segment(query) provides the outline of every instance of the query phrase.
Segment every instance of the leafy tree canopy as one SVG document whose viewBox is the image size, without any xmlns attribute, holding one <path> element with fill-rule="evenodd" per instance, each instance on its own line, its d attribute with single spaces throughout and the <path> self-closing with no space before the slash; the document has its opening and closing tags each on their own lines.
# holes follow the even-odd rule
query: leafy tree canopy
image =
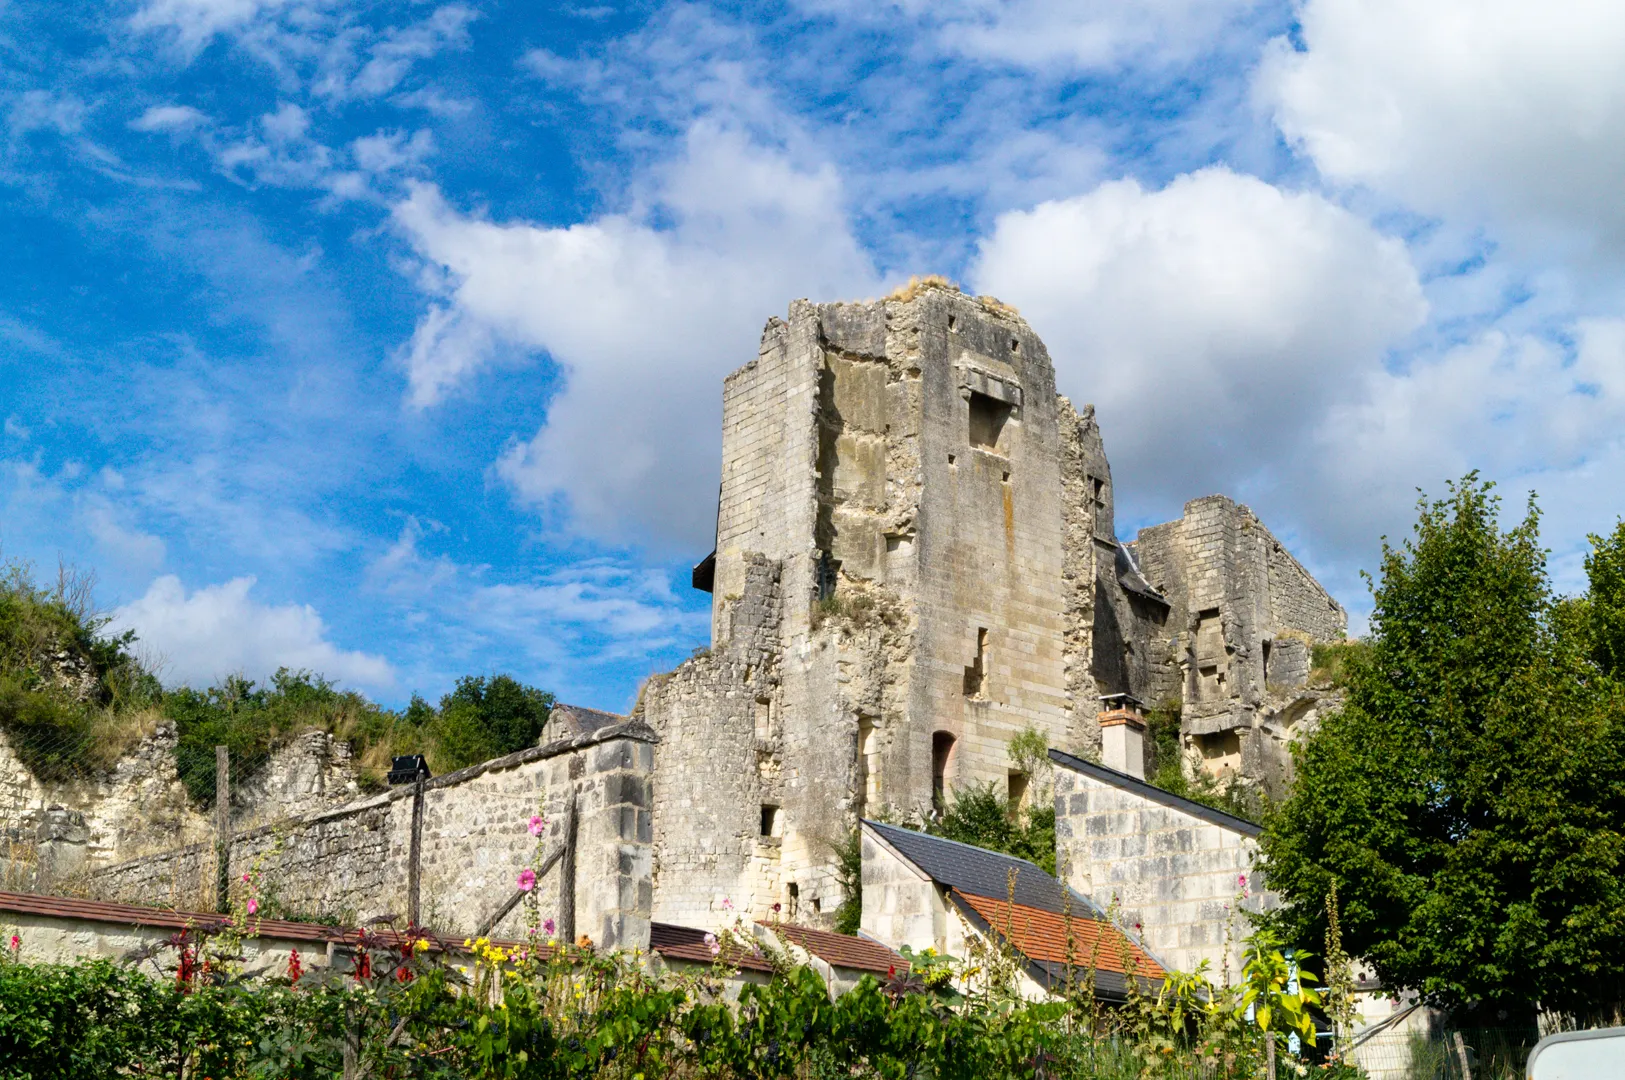
<svg viewBox="0 0 1625 1080">
<path fill-rule="evenodd" d="M 1607 540 L 1594 537 L 1588 597 L 1554 598 L 1548 580 L 1533 496 L 1521 523 L 1502 532 L 1493 486 L 1470 473 L 1441 500 L 1421 503 L 1415 533 L 1402 547 L 1384 546 L 1380 582 L 1374 583 L 1369 648 L 1351 656 L 1343 675 L 1348 703 L 1296 751 L 1297 780 L 1290 798 L 1269 816 L 1263 838 L 1266 873 L 1288 903 L 1277 919 L 1292 940 L 1317 943 L 1325 932 L 1325 897 L 1335 882 L 1342 909 L 1342 936 L 1349 952 L 1371 962 L 1389 989 L 1411 988 L 1442 1005 L 1486 1011 L 1497 1022 L 1543 1008 L 1584 1015 L 1620 1001 L 1619 971 L 1625 952 L 1625 689 L 1619 679 L 1625 608 L 1625 523 Z"/>
</svg>

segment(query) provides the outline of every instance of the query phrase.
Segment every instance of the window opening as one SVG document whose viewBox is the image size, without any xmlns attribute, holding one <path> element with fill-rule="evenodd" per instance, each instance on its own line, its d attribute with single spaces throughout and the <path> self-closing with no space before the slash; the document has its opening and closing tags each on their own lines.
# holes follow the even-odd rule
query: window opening
<svg viewBox="0 0 1625 1080">
<path fill-rule="evenodd" d="M 952 734 L 944 731 L 938 731 L 933 734 L 932 764 L 933 806 L 940 811 L 945 808 L 946 781 L 947 773 L 956 739 Z"/>
<path fill-rule="evenodd" d="M 780 835 L 778 830 L 779 822 L 779 807 L 771 804 L 762 804 L 760 811 L 760 835 L 764 837 L 776 837 Z"/>
<path fill-rule="evenodd" d="M 1025 772 L 1017 770 L 1010 770 L 1007 776 L 1007 813 L 1011 820 L 1017 820 L 1021 812 L 1025 807 L 1029 788 L 1029 778 Z"/>
<path fill-rule="evenodd" d="M 979 699 L 987 697 L 990 658 L 988 648 L 988 629 L 979 627 L 977 631 L 975 656 L 972 664 L 964 669 L 964 680 L 963 691 L 966 696 Z"/>
<path fill-rule="evenodd" d="M 971 446 L 995 452 L 999 449 L 1002 433 L 1012 411 L 1011 405 L 976 391 L 971 391 L 969 402 L 969 440 Z"/>
<path fill-rule="evenodd" d="M 755 737 L 759 740 L 769 740 L 771 736 L 771 720 L 772 706 L 770 697 L 763 696 L 757 698 L 755 702 L 754 723 Z"/>
</svg>

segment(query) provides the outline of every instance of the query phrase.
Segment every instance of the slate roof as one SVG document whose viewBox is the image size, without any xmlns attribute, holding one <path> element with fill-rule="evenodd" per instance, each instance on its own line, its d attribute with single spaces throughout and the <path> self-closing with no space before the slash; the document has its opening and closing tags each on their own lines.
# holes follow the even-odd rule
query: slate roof
<svg viewBox="0 0 1625 1080">
<path fill-rule="evenodd" d="M 899 852 L 936 881 L 966 894 L 1004 900 L 1009 898 L 1009 877 L 1012 870 L 1016 872 L 1015 897 L 1016 903 L 1060 915 L 1068 910 L 1075 917 L 1098 916 L 1101 912 L 1091 901 L 1074 891 L 1067 898 L 1067 890 L 1054 878 L 1032 862 L 947 839 L 872 821 L 864 821 Z"/>
<path fill-rule="evenodd" d="M 708 965 L 717 961 L 720 957 L 713 956 L 705 939 L 708 932 L 701 929 L 653 921 L 651 925 L 650 949 L 667 960 L 678 960 Z M 754 949 L 747 951 L 735 947 L 726 949 L 720 959 L 737 968 L 765 973 L 772 973 L 772 966 Z"/>
<path fill-rule="evenodd" d="M 558 703 L 550 712 L 544 738 L 549 741 L 569 736 L 588 735 L 611 726 L 628 723 L 628 717 L 599 710 Z"/>
<path fill-rule="evenodd" d="M 789 923 L 759 922 L 758 924 L 778 933 L 815 956 L 834 966 L 869 972 L 884 976 L 893 970 L 901 974 L 909 969 L 909 963 L 899 954 L 877 942 L 864 938 L 830 932 Z"/>
<path fill-rule="evenodd" d="M 1263 829 L 1257 824 L 1166 791 L 1140 779 L 1099 764 L 1081 759 L 1052 748 L 1049 752 L 1050 759 L 1058 764 L 1118 788 L 1181 811 L 1198 818 L 1253 838 L 1260 836 Z"/>
</svg>

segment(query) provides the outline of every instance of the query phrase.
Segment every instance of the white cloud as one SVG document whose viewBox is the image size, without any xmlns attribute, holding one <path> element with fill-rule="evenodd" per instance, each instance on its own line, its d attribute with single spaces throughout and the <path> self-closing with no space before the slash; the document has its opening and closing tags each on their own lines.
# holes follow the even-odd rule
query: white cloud
<svg viewBox="0 0 1625 1080">
<path fill-rule="evenodd" d="M 486 221 L 456 212 L 431 186 L 419 186 L 395 208 L 395 219 L 424 259 L 451 277 L 447 295 L 425 313 L 406 357 L 410 401 L 419 408 L 432 404 L 490 360 L 481 335 L 550 354 L 565 376 L 564 389 L 550 402 L 546 426 L 503 456 L 498 473 L 524 501 L 567 500 L 578 526 L 602 537 L 661 546 L 707 544 L 714 521 L 720 379 L 754 356 L 761 324 L 795 296 L 833 297 L 871 294 L 878 289 L 877 275 L 848 228 L 838 179 L 829 167 L 802 167 L 729 127 L 702 120 L 689 129 L 683 154 L 660 171 L 654 199 L 637 210 L 563 228 Z M 670 227 L 652 224 L 658 213 Z"/>
<path fill-rule="evenodd" d="M 131 27 L 138 31 L 171 31 L 185 52 L 195 53 L 208 43 L 216 34 L 241 28 L 251 23 L 264 12 L 273 12 L 287 5 L 288 0 L 149 0 L 131 17 Z"/>
<path fill-rule="evenodd" d="M 34 89 L 18 95 L 12 103 L 8 117 L 8 127 L 15 137 L 35 131 L 51 131 L 63 135 L 72 135 L 81 131 L 86 111 L 84 104 L 72 95 L 58 95 L 46 90 Z"/>
<path fill-rule="evenodd" d="M 376 655 L 341 649 L 328 640 L 326 624 L 310 605 L 264 605 L 249 595 L 256 578 L 240 577 L 219 585 L 205 586 L 189 593 L 178 577 L 169 574 L 155 579 L 144 596 L 114 611 L 112 628 L 135 630 L 144 646 L 164 658 L 166 679 L 196 686 L 208 685 L 228 674 L 239 673 L 261 680 L 280 667 L 308 669 L 353 686 L 376 689 L 393 687 L 396 674 L 388 661 Z"/>
<path fill-rule="evenodd" d="M 350 146 L 352 156 L 357 166 L 368 173 L 379 174 L 412 169 L 420 165 L 434 150 L 432 134 L 426 129 L 421 129 L 409 135 L 399 130 L 381 131 L 354 140 Z"/>
<path fill-rule="evenodd" d="M 1130 180 L 1108 183 L 1085 195 L 1003 215 L 981 248 L 972 275 L 978 289 L 1015 304 L 1045 340 L 1056 365 L 1059 387 L 1079 404 L 1096 403 L 1122 506 L 1167 514 L 1189 498 L 1219 490 L 1235 494 L 1247 480 L 1291 466 L 1330 407 L 1381 369 L 1384 353 L 1419 325 L 1427 312 L 1418 279 L 1403 246 L 1317 194 L 1285 192 L 1257 179 L 1216 167 L 1181 177 L 1157 192 Z"/>
<path fill-rule="evenodd" d="M 3 427 L 4 435 L 23 441 L 29 440 L 32 431 L 14 415 L 6 416 Z"/>
<path fill-rule="evenodd" d="M 1234 29 L 1264 9 L 1281 9 L 1279 0 L 942 0 L 893 0 L 883 3 L 842 0 L 801 0 L 802 7 L 821 14 L 837 14 L 849 20 L 890 23 L 910 19 L 926 29 L 937 46 L 971 61 L 1006 63 L 1028 68 L 1109 71 L 1131 64 L 1163 69 L 1175 69 L 1199 55 L 1236 45 Z"/>
<path fill-rule="evenodd" d="M 1625 244 L 1625 202 L 1618 195 L 1625 164 L 1625 6 L 1611 0 L 1577 0 L 1540 4 L 1519 0 L 1308 0 L 1301 10 L 1302 52 L 1279 39 L 1267 50 L 1257 86 L 1285 135 L 1308 154 L 1325 176 L 1338 183 L 1367 185 L 1427 214 L 1460 216 L 1499 226 L 1502 237 L 1580 252 L 1598 243 L 1618 255 Z"/>
<path fill-rule="evenodd" d="M 208 124 L 208 116 L 192 106 L 163 105 L 150 107 L 138 118 L 128 125 L 133 130 L 144 132 L 185 132 Z"/>
<path fill-rule="evenodd" d="M 1625 503 L 1625 473 L 1597 465 L 1625 457 L 1625 319 L 1589 319 L 1575 324 L 1572 345 L 1561 345 L 1541 337 L 1492 330 L 1434 356 L 1418 357 L 1405 370 L 1370 372 L 1360 392 L 1330 408 L 1307 459 L 1339 498 L 1322 510 L 1333 529 L 1357 535 L 1360 530 L 1404 528 L 1417 486 L 1440 495 L 1444 481 L 1478 468 L 1521 506 L 1522 491 L 1529 487 L 1553 496 L 1562 513 L 1547 525 L 1548 539 L 1561 549 L 1578 543 L 1585 532 L 1609 528 L 1614 510 Z"/>
<path fill-rule="evenodd" d="M 448 532 L 445 526 L 408 517 L 397 540 L 368 566 L 367 587 L 398 607 L 405 625 L 433 625 L 429 647 L 414 669 L 413 677 L 421 686 L 445 683 L 478 656 L 502 655 L 504 667 L 520 667 L 564 693 L 592 682 L 589 673 L 603 665 L 629 661 L 646 663 L 660 651 L 704 637 L 709 613 L 689 610 L 672 588 L 670 571 L 613 557 L 581 557 L 527 581 L 492 581 L 490 567 L 462 565 L 443 554 L 424 552 L 424 538 Z"/>
</svg>

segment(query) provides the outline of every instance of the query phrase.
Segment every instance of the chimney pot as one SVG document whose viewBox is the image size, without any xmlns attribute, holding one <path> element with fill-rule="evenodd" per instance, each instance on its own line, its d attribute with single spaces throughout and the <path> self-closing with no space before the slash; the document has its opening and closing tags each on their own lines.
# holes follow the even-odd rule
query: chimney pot
<svg viewBox="0 0 1625 1080">
<path fill-rule="evenodd" d="M 1102 731 L 1102 762 L 1108 767 L 1141 780 L 1145 779 L 1144 758 L 1144 741 L 1145 721 L 1137 701 L 1127 695 L 1113 695 L 1101 698 L 1106 709 L 1097 715 Z"/>
</svg>

